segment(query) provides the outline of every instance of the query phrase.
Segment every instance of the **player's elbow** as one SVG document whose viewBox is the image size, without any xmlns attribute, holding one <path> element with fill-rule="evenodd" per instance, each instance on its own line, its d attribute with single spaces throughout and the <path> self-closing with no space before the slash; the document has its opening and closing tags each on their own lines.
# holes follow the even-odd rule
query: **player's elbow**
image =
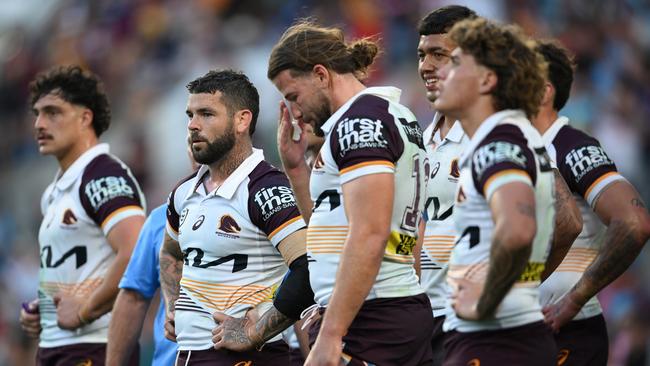
<svg viewBox="0 0 650 366">
<path fill-rule="evenodd" d="M 505 224 L 496 229 L 494 235 L 494 239 L 506 247 L 513 249 L 519 249 L 532 246 L 532 244 L 536 234 L 536 224 L 534 222 L 524 225 L 519 225 Z"/>
<path fill-rule="evenodd" d="M 650 215 L 645 211 L 638 219 L 638 225 L 637 234 L 639 241 L 642 247 L 647 242 L 650 237 Z"/>
<path fill-rule="evenodd" d="M 572 238 L 571 242 L 577 238 L 581 232 L 583 228 L 583 222 L 582 217 L 579 211 L 577 212 L 579 213 L 570 215 L 570 216 L 566 223 L 566 231 L 565 236 Z M 560 225 L 556 225 L 557 228 Z"/>
</svg>

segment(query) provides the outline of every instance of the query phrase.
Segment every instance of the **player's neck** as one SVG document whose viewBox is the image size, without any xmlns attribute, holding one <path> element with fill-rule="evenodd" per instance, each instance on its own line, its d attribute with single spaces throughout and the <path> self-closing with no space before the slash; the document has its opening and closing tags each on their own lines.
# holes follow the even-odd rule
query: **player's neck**
<svg viewBox="0 0 650 366">
<path fill-rule="evenodd" d="M 210 177 L 209 182 L 205 182 L 209 192 L 220 186 L 243 162 L 247 158 L 252 154 L 252 145 L 250 141 L 246 141 L 238 140 L 231 150 L 220 160 L 209 165 Z"/>
<path fill-rule="evenodd" d="M 440 138 L 441 140 L 445 139 L 445 138 L 453 126 L 455 122 L 455 119 L 451 118 L 448 117 L 443 115 L 442 118 L 442 123 L 439 124 L 439 128 L 438 129 L 440 133 Z"/>
<path fill-rule="evenodd" d="M 337 110 L 353 97 L 366 88 L 366 86 L 362 83 L 352 74 L 335 74 L 335 76 L 332 80 L 332 87 L 331 110 L 333 114 Z"/>
<path fill-rule="evenodd" d="M 72 164 L 83 154 L 90 149 L 98 144 L 97 138 L 81 138 L 61 154 L 56 156 L 57 158 L 61 172 L 65 173 Z"/>
<path fill-rule="evenodd" d="M 535 128 L 539 131 L 540 135 L 543 135 L 553 124 L 558 118 L 558 111 L 554 110 L 551 106 L 542 106 L 537 116 L 534 117 L 531 122 L 532 122 Z"/>
<path fill-rule="evenodd" d="M 463 129 L 468 137 L 472 138 L 475 133 L 483 122 L 489 117 L 497 112 L 492 105 L 491 99 L 483 99 L 466 109 L 460 118 L 458 118 L 461 122 Z"/>
</svg>

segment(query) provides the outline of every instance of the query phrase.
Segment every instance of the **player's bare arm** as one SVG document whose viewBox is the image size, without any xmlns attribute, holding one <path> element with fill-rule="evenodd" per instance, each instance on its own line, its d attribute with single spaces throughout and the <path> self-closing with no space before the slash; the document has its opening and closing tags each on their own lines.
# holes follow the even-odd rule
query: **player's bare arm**
<svg viewBox="0 0 650 366">
<path fill-rule="evenodd" d="M 176 340 L 174 325 L 174 311 L 175 303 L 178 298 L 180 289 L 180 281 L 182 276 L 183 258 L 179 243 L 165 232 L 163 245 L 161 247 L 159 263 L 160 263 L 160 277 L 161 289 L 166 306 L 165 337 L 173 341 Z"/>
<path fill-rule="evenodd" d="M 558 170 L 554 168 L 555 184 L 555 227 L 551 249 L 542 274 L 542 281 L 544 281 L 560 264 L 570 249 L 572 244 L 581 232 L 583 222 L 581 213 L 573 196 L 569 188 Z"/>
<path fill-rule="evenodd" d="M 117 223 L 110 231 L 107 236 L 107 241 L 116 253 L 116 257 L 107 271 L 104 280 L 98 288 L 91 293 L 87 300 L 73 295 L 55 295 L 54 299 L 57 309 L 58 326 L 63 329 L 75 329 L 92 322 L 111 310 L 119 290 L 118 285 L 127 265 L 144 221 L 144 216 L 131 216 Z"/>
<path fill-rule="evenodd" d="M 495 227 L 492 239 L 489 266 L 485 283 L 481 287 L 480 295 L 476 292 L 477 285 L 467 281 L 461 281 L 458 291 L 452 304 L 458 316 L 470 320 L 481 320 L 493 315 L 499 305 L 524 270 L 530 256 L 532 243 L 536 232 L 535 207 L 534 192 L 529 185 L 518 182 L 513 182 L 498 188 L 493 194 L 489 202 Z M 471 298 L 478 295 L 474 302 Z"/>
<path fill-rule="evenodd" d="M 339 362 L 342 348 L 341 340 L 364 301 L 377 276 L 389 234 L 393 202 L 385 197 L 394 197 L 394 174 L 381 173 L 363 176 L 342 185 L 345 213 L 349 220 L 349 231 L 344 246 L 336 276 L 335 286 L 319 335 L 307 361 L 312 361 L 320 364 L 325 359 Z"/>
<path fill-rule="evenodd" d="M 305 159 L 305 154 L 307 150 L 308 144 L 305 127 L 302 130 L 299 141 L 292 140 L 293 129 L 288 110 L 284 103 L 280 101 L 280 114 L 279 125 L 277 135 L 278 150 L 285 173 L 288 177 L 297 202 L 298 208 L 306 224 L 308 224 L 311 216 L 313 205 L 309 190 L 309 184 L 311 171 Z M 299 121 L 301 127 L 305 124 L 301 121 Z"/>
<path fill-rule="evenodd" d="M 604 241 L 598 255 L 585 271 L 583 275 L 573 288 L 556 304 L 544 308 L 545 321 L 556 331 L 572 319 L 580 310 L 585 303 L 622 274 L 632 263 L 636 258 L 650 236 L 650 218 L 645 204 L 638 193 L 632 185 L 626 181 L 618 181 L 613 183 L 603 191 L 595 203 L 595 212 L 607 227 Z"/>
<path fill-rule="evenodd" d="M 216 350 L 224 348 L 235 351 L 244 351 L 258 347 L 296 322 L 297 318 L 285 315 L 274 306 L 260 315 L 257 308 L 250 309 L 244 318 L 234 318 L 219 312 L 213 314 L 218 326 L 213 329 L 213 341 Z M 295 232 L 281 241 L 278 248 L 286 263 L 291 269 L 296 260 L 302 260 L 306 254 L 305 242 L 306 238 L 306 230 L 303 229 Z M 299 303 L 300 294 L 291 294 L 287 295 L 294 299 L 287 299 Z M 295 288 L 294 291 L 302 291 L 312 293 L 306 282 L 307 288 Z M 297 305 L 302 308 L 308 305 Z M 310 296 L 313 302 L 313 292 Z M 280 288 L 279 292 L 287 289 Z M 278 294 L 278 297 L 287 296 Z"/>
<path fill-rule="evenodd" d="M 418 235 L 415 246 L 413 250 L 415 262 L 414 263 L 414 268 L 416 273 L 419 279 L 421 276 L 421 254 L 423 246 L 424 240 L 424 236 L 426 223 L 423 217 L 421 215 L 418 225 Z"/>
<path fill-rule="evenodd" d="M 127 364 L 138 340 L 150 301 L 137 291 L 129 289 L 120 289 L 112 313 L 112 319 L 110 323 L 108 337 L 106 366 L 117 366 Z"/>
</svg>

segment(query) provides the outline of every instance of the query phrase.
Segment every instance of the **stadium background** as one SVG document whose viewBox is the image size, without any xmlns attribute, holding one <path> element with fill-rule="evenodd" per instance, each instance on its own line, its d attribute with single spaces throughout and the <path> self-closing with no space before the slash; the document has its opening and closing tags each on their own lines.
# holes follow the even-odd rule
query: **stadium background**
<svg viewBox="0 0 650 366">
<path fill-rule="evenodd" d="M 283 31 L 296 17 L 313 16 L 324 24 L 344 26 L 348 37 L 380 35 L 384 51 L 368 82 L 373 85 L 392 84 L 403 89 L 403 102 L 412 108 L 424 126 L 432 116 L 416 71 L 417 21 L 431 9 L 453 3 L 465 4 L 489 18 L 520 24 L 531 35 L 557 37 L 577 55 L 578 69 L 570 101 L 562 113 L 570 117 L 573 124 L 597 136 L 625 176 L 641 190 L 646 202 L 650 202 L 649 168 L 650 126 L 647 120 L 650 110 L 650 2 L 646 0 L 543 0 L 537 1 L 515 0 L 447 1 L 365 0 L 333 1 L 301 0 L 132 0 L 3 0 L 0 9 L 0 365 L 32 365 L 35 343 L 24 337 L 17 322 L 20 302 L 35 298 L 39 268 L 37 234 L 41 218 L 38 199 L 58 168 L 53 158 L 39 156 L 33 137 L 33 118 L 28 101 L 28 82 L 42 69 L 59 64 L 79 63 L 97 73 L 105 82 L 113 112 L 112 126 L 102 139 L 111 143 L 112 151 L 129 164 L 146 193 L 149 210 L 162 203 L 175 182 L 190 170 L 184 150 L 186 82 L 214 68 L 233 68 L 245 71 L 261 92 L 261 112 L 255 137 L 256 146 L 265 148 L 267 158 L 276 163 L 275 133 L 279 95 L 265 76 L 268 54 Z M 611 365 L 649 365 L 650 303 L 650 258 L 646 249 L 634 267 L 600 295 L 610 330 Z M 150 358 L 150 329 L 146 328 L 142 337 L 143 359 Z"/>
</svg>

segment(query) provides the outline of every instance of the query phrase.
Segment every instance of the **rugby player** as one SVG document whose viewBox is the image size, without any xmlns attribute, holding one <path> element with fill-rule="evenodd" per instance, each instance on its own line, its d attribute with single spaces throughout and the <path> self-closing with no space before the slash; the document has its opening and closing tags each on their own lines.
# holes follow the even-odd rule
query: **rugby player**
<svg viewBox="0 0 650 366">
<path fill-rule="evenodd" d="M 253 148 L 251 139 L 259 111 L 259 98 L 257 90 L 244 74 L 227 70 L 211 71 L 187 84 L 189 95 L 186 113 L 189 119 L 188 130 L 193 157 L 201 166 L 198 171 L 180 182 L 171 193 L 168 201 L 166 233 L 160 255 L 161 285 L 166 304 L 165 336 L 178 343 L 177 363 L 184 365 L 231 365 L 235 364 L 284 365 L 289 363 L 288 346 L 278 337 L 272 338 L 258 350 L 239 353 L 213 349 L 211 329 L 216 325 L 211 313 L 218 311 L 237 318 L 253 307 L 269 308 L 274 300 L 278 308 L 285 309 L 279 302 L 283 295 L 273 296 L 288 269 L 292 269 L 285 282 L 300 281 L 298 287 L 309 290 L 305 249 L 305 224 L 299 212 L 286 176 L 266 162 L 261 150 Z M 307 307 L 313 300 L 313 295 L 306 294 L 307 304 L 294 303 L 289 306 Z"/>
<path fill-rule="evenodd" d="M 430 302 L 419 285 L 413 266 L 419 216 L 423 208 L 425 153 L 420 129 L 412 113 L 399 102 L 400 90 L 392 87 L 366 87 L 362 82 L 378 51 L 378 46 L 367 38 L 345 43 L 342 29 L 322 27 L 306 21 L 290 26 L 273 49 L 269 61 L 268 77 L 289 102 L 293 115 L 302 126 L 307 122 L 313 123 L 315 133 L 325 137 L 325 142 L 311 171 L 304 158 L 306 142 L 283 139 L 289 146 L 280 146 L 283 164 L 295 191 L 304 217 L 310 214 L 307 240 L 310 280 L 322 318 L 311 323 L 310 336 L 313 345 L 305 365 L 337 365 L 342 361 L 349 365 L 373 364 L 384 365 L 422 365 L 431 363 L 430 339 L 433 329 Z M 255 337 L 262 334 L 263 338 L 278 331 L 268 320 L 281 315 L 274 308 L 262 315 L 256 326 L 249 321 L 231 321 L 218 329 L 215 338 L 217 346 L 233 348 L 232 333 Z M 282 105 L 281 133 L 290 131 L 291 125 L 288 110 Z M 237 330 L 244 323 L 244 331 Z"/>
<path fill-rule="evenodd" d="M 118 292 L 118 283 L 129 260 L 145 217 L 145 201 L 137 182 L 126 165 L 109 152 L 109 146 L 98 141 L 99 137 L 110 125 L 109 104 L 99 79 L 94 75 L 76 66 L 55 68 L 40 75 L 30 84 L 32 105 L 36 117 L 35 130 L 40 154 L 53 155 L 58 161 L 59 171 L 42 196 L 41 207 L 44 216 L 39 232 L 41 260 L 38 299 L 23 307 L 20 318 L 23 328 L 30 335 L 40 337 L 37 359 L 37 365 L 71 365 L 84 364 L 103 365 L 106 355 L 106 347 L 111 308 Z M 138 351 L 123 364 L 138 365 Z"/>
<path fill-rule="evenodd" d="M 555 345 L 550 329 L 544 324 L 539 302 L 539 285 L 553 231 L 554 209 L 553 189 L 554 176 L 540 136 L 528 119 L 536 114 L 542 97 L 546 64 L 517 27 L 499 25 L 483 19 L 459 21 L 447 35 L 457 46 L 451 54 L 451 61 L 438 72 L 441 83 L 433 107 L 448 118 L 459 120 L 470 140 L 459 162 L 460 174 L 454 207 L 454 221 L 459 235 L 452 250 L 447 280 L 452 290 L 450 306 L 444 323 L 446 356 L 443 364 L 451 366 L 482 365 L 553 365 L 555 361 Z"/>
<path fill-rule="evenodd" d="M 583 230 L 560 265 L 540 286 L 542 304 L 546 322 L 553 328 L 559 352 L 558 359 L 562 365 L 606 365 L 608 358 L 608 339 L 606 326 L 596 294 L 619 276 L 632 264 L 650 235 L 650 218 L 644 203 L 635 189 L 617 170 L 616 166 L 596 139 L 581 131 L 570 126 L 568 118 L 558 114 L 569 98 L 574 68 L 571 58 L 566 50 L 553 41 L 540 41 L 537 50 L 546 60 L 549 65 L 545 90 L 539 113 L 533 121 L 534 125 L 543 135 L 543 140 L 550 155 L 580 206 L 584 223 Z"/>
</svg>

